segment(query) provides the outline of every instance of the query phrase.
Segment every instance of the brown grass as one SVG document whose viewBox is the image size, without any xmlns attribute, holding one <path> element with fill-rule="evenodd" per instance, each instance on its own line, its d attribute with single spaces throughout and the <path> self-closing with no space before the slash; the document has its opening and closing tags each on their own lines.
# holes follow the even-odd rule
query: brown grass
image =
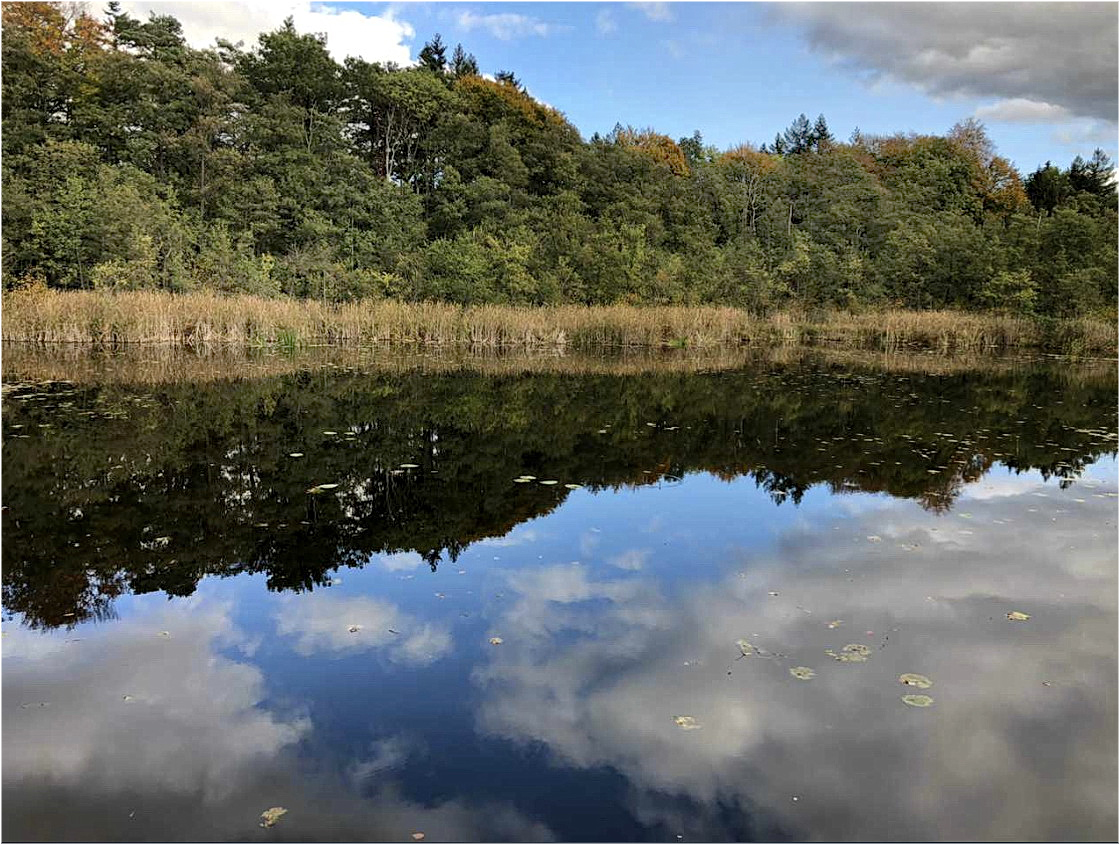
<svg viewBox="0 0 1120 845">
<path fill-rule="evenodd" d="M 483 306 L 464 308 L 450 304 L 377 301 L 333 306 L 311 301 L 220 296 L 209 294 L 175 295 L 156 292 L 63 292 L 38 288 L 3 295 L 2 340 L 38 344 L 65 343 L 104 346 L 160 343 L 193 348 L 411 345 L 504 349 L 600 350 L 608 348 L 719 347 L 824 344 L 863 349 L 915 348 L 949 352 L 1044 348 L 1087 355 L 1114 355 L 1117 348 L 1116 324 L 1092 318 L 1066 321 L 1049 328 L 1038 322 L 1011 316 L 944 311 L 927 312 L 888 310 L 864 313 L 831 312 L 811 316 L 790 311 L 763 318 L 738 309 L 714 307 L 563 306 L 534 308 Z"/>
</svg>

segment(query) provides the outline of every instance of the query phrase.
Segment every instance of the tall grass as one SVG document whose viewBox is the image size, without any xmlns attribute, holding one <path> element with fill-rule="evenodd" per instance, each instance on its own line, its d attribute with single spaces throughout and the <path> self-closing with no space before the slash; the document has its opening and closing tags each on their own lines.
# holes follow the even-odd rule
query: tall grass
<svg viewBox="0 0 1120 845">
<path fill-rule="evenodd" d="M 3 296 L 2 340 L 41 344 L 70 343 L 90 345 L 169 344 L 199 349 L 213 347 L 263 347 L 292 349 L 311 346 L 425 345 L 501 349 L 710 348 L 714 347 L 819 344 L 866 349 L 912 348 L 951 352 L 999 349 L 1043 349 L 1087 355 L 1115 355 L 1117 348 L 1116 324 L 1091 318 L 1049 323 L 1011 316 L 944 311 L 883 310 L 865 313 L 827 312 L 812 315 L 790 311 L 762 317 L 735 308 L 709 307 L 562 306 L 534 308 L 369 301 L 356 304 L 330 305 L 319 302 L 205 294 L 177 295 L 155 292 L 64 292 L 40 288 L 10 292 Z"/>
</svg>

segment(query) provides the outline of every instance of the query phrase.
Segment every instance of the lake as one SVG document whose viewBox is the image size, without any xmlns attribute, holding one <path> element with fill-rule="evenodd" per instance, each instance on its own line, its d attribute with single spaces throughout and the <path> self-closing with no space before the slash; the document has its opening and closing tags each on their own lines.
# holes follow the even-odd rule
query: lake
<svg viewBox="0 0 1120 845">
<path fill-rule="evenodd" d="M 316 360 L 50 356 L 5 351 L 3 417 L 3 835 L 7 841 L 274 841 L 1115 840 L 1117 825 L 1117 387 L 1115 363 L 791 353 L 724 359 L 484 360 L 430 356 Z"/>
</svg>

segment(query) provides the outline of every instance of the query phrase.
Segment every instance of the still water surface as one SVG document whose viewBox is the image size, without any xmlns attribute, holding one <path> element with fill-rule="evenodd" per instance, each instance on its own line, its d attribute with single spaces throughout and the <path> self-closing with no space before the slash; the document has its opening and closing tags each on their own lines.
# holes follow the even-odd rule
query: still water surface
<svg viewBox="0 0 1120 845">
<path fill-rule="evenodd" d="M 330 367 L 272 376 L 142 385 L 116 381 L 40 382 L 6 369 L 3 414 L 3 838 L 7 840 L 368 840 L 607 841 L 774 840 L 1115 840 L 1117 821 L 1117 374 L 1044 362 L 938 375 L 808 358 L 712 372 L 627 374 L 499 373 Z M 903 686 L 902 673 L 923 675 L 933 686 Z M 262 811 L 286 808 L 272 827 L 261 827 Z"/>
</svg>

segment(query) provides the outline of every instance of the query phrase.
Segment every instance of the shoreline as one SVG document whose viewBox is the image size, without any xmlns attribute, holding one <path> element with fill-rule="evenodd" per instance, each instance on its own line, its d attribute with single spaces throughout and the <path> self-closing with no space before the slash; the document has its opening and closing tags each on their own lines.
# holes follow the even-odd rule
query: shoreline
<svg viewBox="0 0 1120 845">
<path fill-rule="evenodd" d="M 345 304 L 198 293 L 59 291 L 39 288 L 3 294 L 2 340 L 7 344 L 47 346 L 225 348 L 259 349 L 386 348 L 603 351 L 637 349 L 742 349 L 799 346 L 840 349 L 929 350 L 941 353 L 1035 351 L 1091 356 L 1116 355 L 1117 325 L 1103 319 L 1086 317 L 1064 320 L 1041 320 L 991 313 L 886 309 L 862 311 L 779 312 L 763 316 L 726 306 L 461 306 L 442 303 L 371 300 Z"/>
</svg>

